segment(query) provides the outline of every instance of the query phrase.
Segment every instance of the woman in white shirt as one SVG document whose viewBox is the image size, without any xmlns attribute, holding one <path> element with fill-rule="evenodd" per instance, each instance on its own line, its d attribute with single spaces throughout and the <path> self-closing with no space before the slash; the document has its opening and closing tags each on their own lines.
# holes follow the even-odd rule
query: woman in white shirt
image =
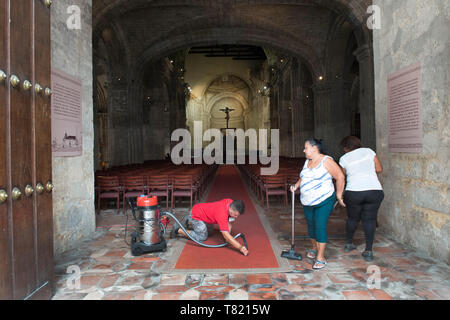
<svg viewBox="0 0 450 320">
<path fill-rule="evenodd" d="M 339 163 L 342 168 L 347 180 L 344 196 L 344 202 L 347 208 L 348 219 L 346 224 L 347 242 L 345 246 L 345 251 L 348 252 L 356 248 L 352 243 L 354 234 L 361 220 L 365 235 L 366 247 L 362 255 L 366 261 L 373 261 L 373 256 L 372 247 L 375 233 L 378 210 L 384 197 L 384 192 L 376 174 L 382 172 L 382 166 L 374 151 L 369 148 L 363 148 L 359 139 L 353 136 L 348 136 L 341 141 L 341 145 L 344 149 L 345 155 L 341 157 Z"/>
</svg>

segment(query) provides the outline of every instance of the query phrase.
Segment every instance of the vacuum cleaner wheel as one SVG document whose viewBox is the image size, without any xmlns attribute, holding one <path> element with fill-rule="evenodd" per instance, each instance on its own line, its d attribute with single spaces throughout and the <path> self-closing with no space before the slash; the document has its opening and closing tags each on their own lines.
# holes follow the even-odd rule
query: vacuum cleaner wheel
<svg viewBox="0 0 450 320">
<path fill-rule="evenodd" d="M 133 247 L 132 250 L 132 255 L 135 256 L 141 256 L 143 254 L 143 250 L 139 247 Z"/>
</svg>

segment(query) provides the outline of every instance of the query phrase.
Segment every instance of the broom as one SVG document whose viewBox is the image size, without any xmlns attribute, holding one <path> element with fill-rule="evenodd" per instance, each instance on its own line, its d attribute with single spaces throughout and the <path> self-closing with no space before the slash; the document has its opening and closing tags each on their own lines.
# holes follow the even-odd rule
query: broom
<svg viewBox="0 0 450 320">
<path fill-rule="evenodd" d="M 291 247 L 289 251 L 283 251 L 281 255 L 281 257 L 293 260 L 302 260 L 302 258 L 301 254 L 295 252 L 294 248 L 295 246 L 294 224 L 294 192 L 292 190 L 292 230 L 291 243 Z"/>
</svg>

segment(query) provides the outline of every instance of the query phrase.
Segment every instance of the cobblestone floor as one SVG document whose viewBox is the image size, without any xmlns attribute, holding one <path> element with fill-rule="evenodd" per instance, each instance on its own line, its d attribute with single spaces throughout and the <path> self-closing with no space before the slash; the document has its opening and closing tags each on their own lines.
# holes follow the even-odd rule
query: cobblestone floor
<svg viewBox="0 0 450 320">
<path fill-rule="evenodd" d="M 326 251 L 327 267 L 320 271 L 312 270 L 311 261 L 305 257 L 305 251 L 309 246 L 309 240 L 296 240 L 296 251 L 302 253 L 304 261 L 290 261 L 293 272 L 265 274 L 200 274 L 195 273 L 177 274 L 161 274 L 155 271 L 171 252 L 172 240 L 168 242 L 167 252 L 149 254 L 138 257 L 132 256 L 124 238 L 125 229 L 122 225 L 106 227 L 100 225 L 94 238 L 75 249 L 65 253 L 57 258 L 57 263 L 55 267 L 57 287 L 53 300 L 146 300 L 208 300 L 212 299 L 227 300 L 317 300 L 384 300 L 397 299 L 420 300 L 450 300 L 450 267 L 446 264 L 426 257 L 394 241 L 385 235 L 377 233 L 374 248 L 375 259 L 370 263 L 365 262 L 361 256 L 364 246 L 363 234 L 359 233 L 355 242 L 357 249 L 349 253 L 343 252 L 344 240 L 330 239 Z M 72 267 L 79 268 L 80 276 L 78 289 Z M 124 221 L 123 216 L 110 214 L 109 219 L 114 222 Z M 289 248 L 289 242 L 279 235 L 280 243 L 284 248 Z M 373 288 L 368 287 L 368 280 L 377 279 L 377 274 L 379 281 L 372 283 Z"/>
</svg>

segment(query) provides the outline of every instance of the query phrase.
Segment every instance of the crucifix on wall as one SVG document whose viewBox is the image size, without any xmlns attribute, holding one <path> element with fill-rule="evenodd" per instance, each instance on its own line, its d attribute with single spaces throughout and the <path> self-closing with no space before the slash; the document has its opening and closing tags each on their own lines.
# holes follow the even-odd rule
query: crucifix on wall
<svg viewBox="0 0 450 320">
<path fill-rule="evenodd" d="M 234 111 L 236 109 L 231 109 L 227 107 L 224 109 L 220 109 L 220 111 L 224 112 L 226 115 L 225 120 L 226 118 L 226 129 L 229 129 L 229 125 L 230 115 L 229 117 L 230 112 Z"/>
</svg>

